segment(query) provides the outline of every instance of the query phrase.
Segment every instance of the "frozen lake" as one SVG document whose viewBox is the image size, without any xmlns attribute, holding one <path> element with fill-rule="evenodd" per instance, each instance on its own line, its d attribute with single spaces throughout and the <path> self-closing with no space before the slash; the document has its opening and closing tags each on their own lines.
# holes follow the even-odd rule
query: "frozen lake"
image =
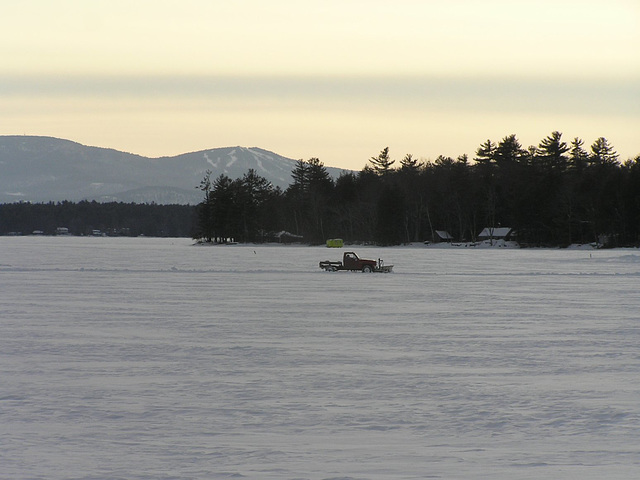
<svg viewBox="0 0 640 480">
<path fill-rule="evenodd" d="M 319 260 L 338 259 L 342 251 L 316 247 L 250 246 L 197 247 L 188 239 L 43 237 L 0 237 L 0 479 L 280 479 L 599 479 L 640 479 L 640 250 L 527 250 L 406 247 L 354 249 L 363 257 L 381 258 L 395 266 L 392 274 L 330 273 L 318 269 Z"/>
</svg>

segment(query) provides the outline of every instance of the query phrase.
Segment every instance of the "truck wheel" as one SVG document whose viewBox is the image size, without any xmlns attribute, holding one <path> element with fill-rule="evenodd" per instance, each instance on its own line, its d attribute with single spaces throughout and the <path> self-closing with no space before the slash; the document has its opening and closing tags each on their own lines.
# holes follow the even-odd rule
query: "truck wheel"
<svg viewBox="0 0 640 480">
<path fill-rule="evenodd" d="M 365 265 L 362 269 L 362 272 L 365 273 L 369 273 L 373 272 L 373 268 L 369 265 Z"/>
</svg>

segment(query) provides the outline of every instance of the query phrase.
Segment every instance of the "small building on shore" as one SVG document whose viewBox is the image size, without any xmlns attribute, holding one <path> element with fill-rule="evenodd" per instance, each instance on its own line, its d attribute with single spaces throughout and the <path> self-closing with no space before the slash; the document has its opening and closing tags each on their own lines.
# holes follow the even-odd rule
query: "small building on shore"
<svg viewBox="0 0 640 480">
<path fill-rule="evenodd" d="M 509 227 L 487 227 L 482 230 L 478 236 L 478 241 L 495 240 L 502 240 L 506 241 L 510 240 L 513 235 L 513 230 Z"/>
<path fill-rule="evenodd" d="M 436 243 L 451 243 L 453 240 L 453 236 L 446 231 L 439 230 L 435 230 L 434 235 L 433 242 Z"/>
</svg>

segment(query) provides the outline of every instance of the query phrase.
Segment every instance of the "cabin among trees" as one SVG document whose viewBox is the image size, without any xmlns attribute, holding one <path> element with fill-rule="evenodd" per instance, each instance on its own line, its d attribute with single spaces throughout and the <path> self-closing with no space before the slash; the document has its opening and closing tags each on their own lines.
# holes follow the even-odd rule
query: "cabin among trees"
<svg viewBox="0 0 640 480">
<path fill-rule="evenodd" d="M 499 240 L 508 241 L 516 238 L 511 228 L 507 227 L 487 227 L 482 230 L 478 236 L 478 241 L 488 241 Z"/>
<path fill-rule="evenodd" d="M 446 231 L 440 230 L 435 230 L 433 240 L 434 243 L 450 243 L 454 240 L 453 236 Z"/>
</svg>

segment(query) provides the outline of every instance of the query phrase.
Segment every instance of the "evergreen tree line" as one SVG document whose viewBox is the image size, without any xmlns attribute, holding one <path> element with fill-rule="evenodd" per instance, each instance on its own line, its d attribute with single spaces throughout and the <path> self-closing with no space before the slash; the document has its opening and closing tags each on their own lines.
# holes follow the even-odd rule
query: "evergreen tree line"
<svg viewBox="0 0 640 480">
<path fill-rule="evenodd" d="M 292 173 L 292 182 L 284 192 L 251 170 L 242 178 L 233 180 L 222 174 L 213 180 L 209 171 L 200 184 L 205 199 L 197 206 L 195 238 L 213 242 L 237 241 L 244 242 L 272 241 L 275 233 L 285 231 L 313 244 L 324 243 L 327 238 L 342 238 L 348 242 L 374 242 L 381 245 L 390 245 L 434 239 L 436 230 L 448 231 L 457 241 L 475 241 L 483 228 L 512 227 L 521 245 L 542 246 L 564 246 L 574 243 L 604 243 L 611 246 L 640 245 L 640 156 L 622 163 L 614 149 L 604 137 L 600 137 L 587 149 L 579 137 L 568 143 L 562 140 L 562 133 L 555 131 L 536 145 L 524 149 L 515 135 L 507 136 L 497 143 L 487 139 L 477 150 L 471 161 L 466 154 L 455 158 L 440 156 L 434 161 L 420 161 L 408 153 L 396 164 L 385 147 L 362 171 L 345 173 L 334 181 L 318 158 L 297 161 Z"/>
<path fill-rule="evenodd" d="M 34 232 L 41 232 L 48 235 L 55 234 L 57 229 L 61 227 L 67 228 L 71 235 L 90 235 L 99 232 L 105 235 L 175 237 L 192 237 L 193 233 L 195 207 L 188 205 L 171 205 L 120 203 L 115 202 L 103 203 L 84 201 L 77 202 L 62 201 L 64 202 L 34 203 L 25 202 L 6 204 L 0 204 L 0 234 L 6 235 L 10 233 L 32 234 Z"/>
</svg>

